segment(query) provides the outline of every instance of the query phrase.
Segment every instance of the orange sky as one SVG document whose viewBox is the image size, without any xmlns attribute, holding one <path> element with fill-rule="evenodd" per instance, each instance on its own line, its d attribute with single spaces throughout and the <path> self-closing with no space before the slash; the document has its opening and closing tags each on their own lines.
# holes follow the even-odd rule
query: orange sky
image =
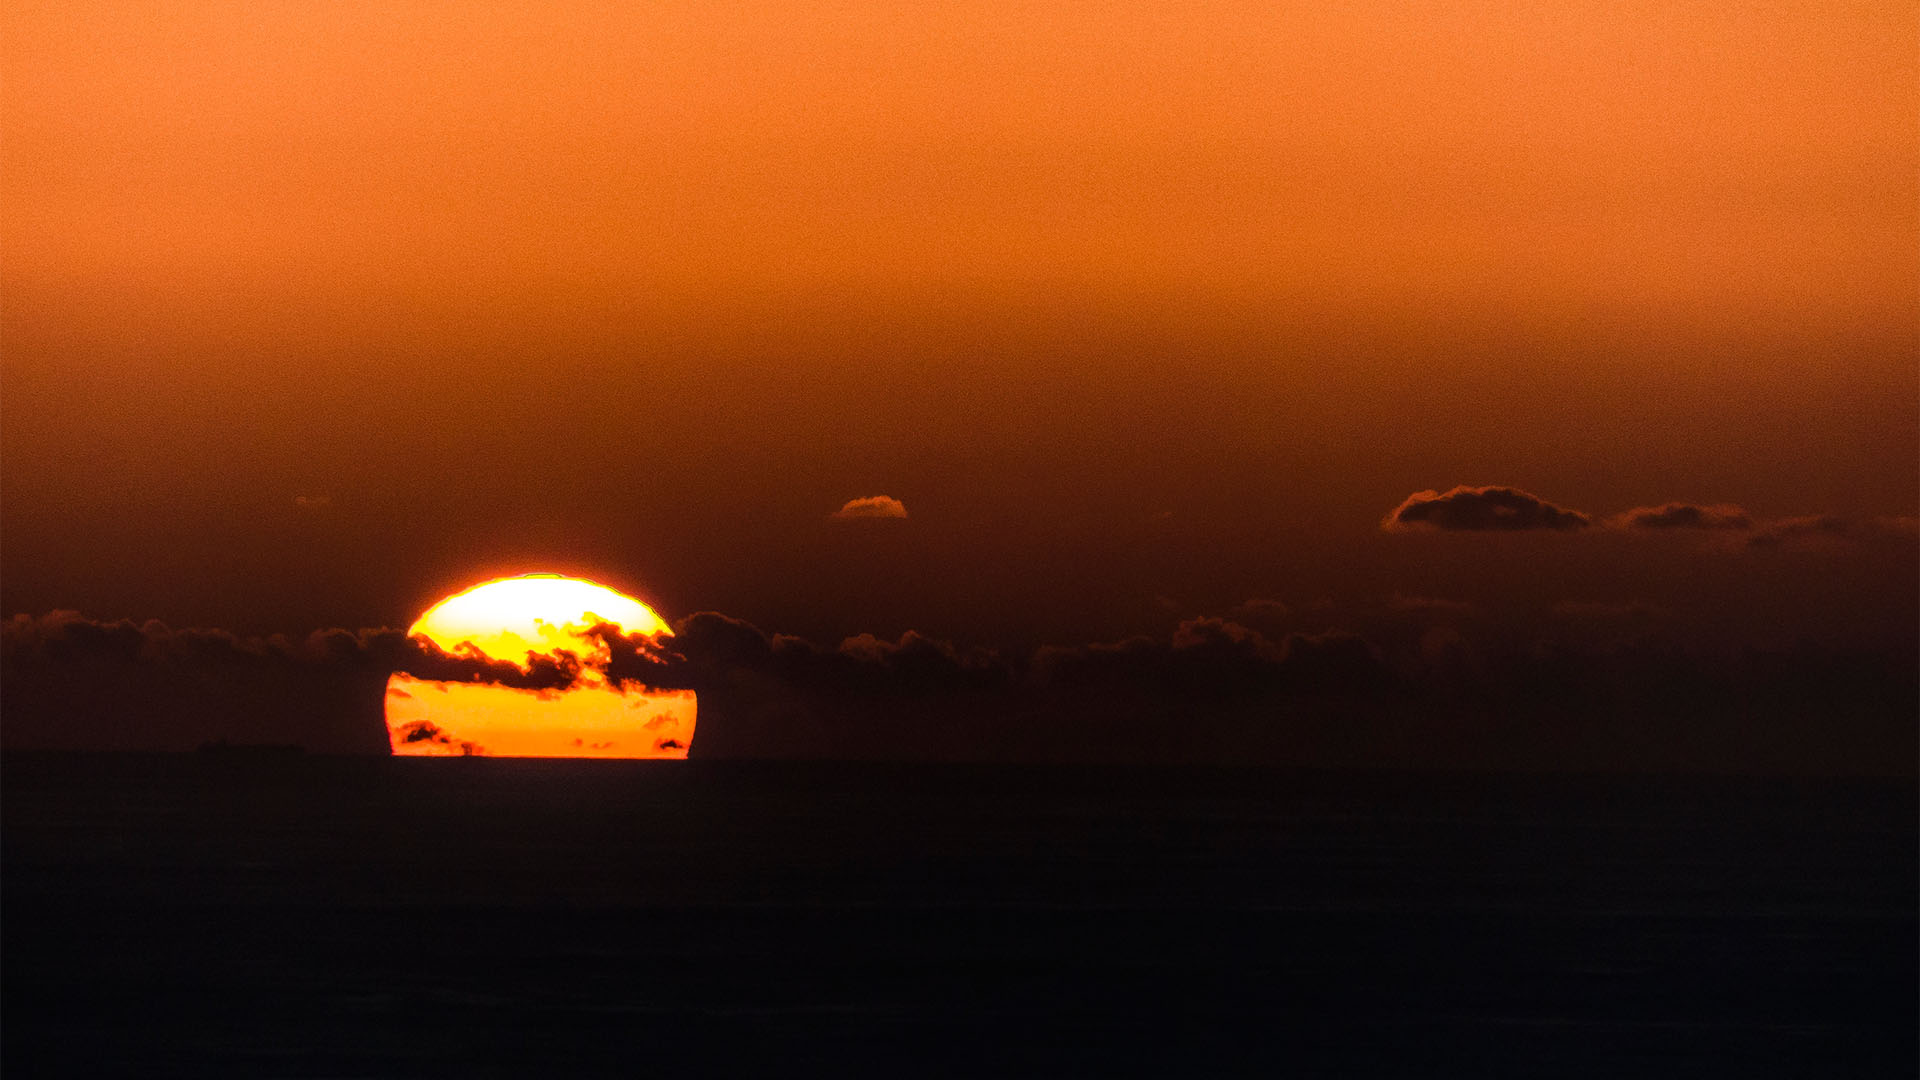
<svg viewBox="0 0 1920 1080">
<path fill-rule="evenodd" d="M 951 9 L 879 4 L 541 4 L 335 4 L 323 19 L 301 6 L 12 4 L 6 17 L 6 282 L 35 291 L 110 286 L 200 300 L 214 290 L 400 296 L 438 308 L 497 293 L 738 294 L 840 287 L 1275 292 L 1371 308 L 1438 299 L 1531 309 L 1543 304 L 1871 313 L 1910 308 L 1916 204 L 1914 7 L 1909 4 L 1338 4 L 1276 14 L 1273 4 L 987 4 Z"/>
<path fill-rule="evenodd" d="M 1920 9 L 1913 4 L 1254 4 L 329 4 L 12 4 L 0 13 L 0 365 L 8 611 L 71 602 L 273 623 L 366 609 L 401 624 L 446 590 L 563 552 L 566 571 L 636 575 L 683 606 L 873 588 L 820 575 L 844 537 L 797 556 L 793 530 L 859 495 L 901 496 L 947 555 L 1058 567 L 1107 542 L 1150 597 L 1161 565 L 1178 593 L 1193 560 L 1149 552 L 1172 513 L 1213 565 L 1268 567 L 1244 588 L 1276 588 L 1275 540 L 1318 580 L 1366 557 L 1353 542 L 1411 490 L 1514 482 L 1599 511 L 1675 497 L 1737 501 L 1763 513 L 1913 514 L 1920 215 Z M 270 613 L 248 608 L 262 590 L 292 599 Z"/>
</svg>

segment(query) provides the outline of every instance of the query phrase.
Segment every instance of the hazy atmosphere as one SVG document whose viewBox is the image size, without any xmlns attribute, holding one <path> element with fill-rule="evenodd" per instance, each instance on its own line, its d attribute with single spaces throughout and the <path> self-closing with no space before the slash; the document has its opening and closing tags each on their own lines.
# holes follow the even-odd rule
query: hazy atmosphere
<svg viewBox="0 0 1920 1080">
<path fill-rule="evenodd" d="M 1093 1077 L 1871 1078 L 1920 1072 L 1920 0 L 707 1 L 12 0 L 0 5 L 0 1063 L 7 1077 Z"/>
<path fill-rule="evenodd" d="M 1425 681 L 1444 652 L 1503 695 L 1518 656 L 1683 657 L 1714 687 L 1740 684 L 1759 650 L 1820 668 L 1813 697 L 1868 713 L 1910 701 L 1915 680 L 1920 357 L 1920 86 L 1910 5 L 1354 4 L 1275 15 L 1269 5 L 995 4 L 937 11 L 877 4 L 415 7 L 345 3 L 318 20 L 300 6 L 14 4 L 5 13 L 0 339 L 0 578 L 6 616 L 149 620 L 249 637 L 406 626 L 437 600 L 479 581 L 534 570 L 582 575 L 644 599 L 672 623 L 708 611 L 832 651 L 846 638 L 918 635 L 994 655 L 1030 686 L 1038 648 L 1083 649 L 1143 634 L 1169 649 L 1204 618 L 1262 636 L 1249 655 L 1278 657 L 1290 635 L 1357 634 L 1388 669 Z"/>
</svg>

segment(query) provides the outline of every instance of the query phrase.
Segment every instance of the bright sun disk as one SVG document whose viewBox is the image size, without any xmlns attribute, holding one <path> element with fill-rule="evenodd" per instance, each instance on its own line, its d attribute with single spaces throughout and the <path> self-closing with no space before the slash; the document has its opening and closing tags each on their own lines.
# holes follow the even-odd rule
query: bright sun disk
<svg viewBox="0 0 1920 1080">
<path fill-rule="evenodd" d="M 692 740 L 696 711 L 694 692 L 610 686 L 598 666 L 606 661 L 606 646 L 584 633 L 598 623 L 611 623 L 627 634 L 671 634 L 666 622 L 642 602 L 594 582 L 549 574 L 531 574 L 487 582 L 451 596 L 432 607 L 409 629 L 450 653 L 469 646 L 490 658 L 527 666 L 529 653 L 571 652 L 587 663 L 577 684 L 562 691 L 531 691 L 490 684 L 426 680 L 398 673 L 390 677 L 386 693 L 386 716 L 393 753 L 406 756 L 469 755 L 543 757 L 685 758 Z"/>
</svg>

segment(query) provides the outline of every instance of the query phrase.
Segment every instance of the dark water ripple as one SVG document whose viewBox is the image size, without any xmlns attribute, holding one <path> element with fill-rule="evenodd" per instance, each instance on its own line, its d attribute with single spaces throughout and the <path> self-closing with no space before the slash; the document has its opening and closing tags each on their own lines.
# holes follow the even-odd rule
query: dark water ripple
<svg viewBox="0 0 1920 1080">
<path fill-rule="evenodd" d="M 300 759 L 252 764 L 184 756 L 11 756 L 4 761 L 4 1037 L 8 1075 L 345 1076 L 740 1074 L 1541 1076 L 1914 1076 L 1917 1061 L 1916 790 L 1912 782 L 1354 774 L 1045 767 Z"/>
</svg>

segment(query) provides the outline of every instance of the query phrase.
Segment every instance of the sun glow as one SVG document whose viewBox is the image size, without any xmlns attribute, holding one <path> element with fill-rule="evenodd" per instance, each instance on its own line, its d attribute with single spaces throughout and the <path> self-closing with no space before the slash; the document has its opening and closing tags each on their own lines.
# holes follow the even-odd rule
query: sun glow
<svg viewBox="0 0 1920 1080">
<path fill-rule="evenodd" d="M 670 634 L 667 624 L 642 602 L 590 581 L 547 574 L 532 574 L 484 583 L 443 600 L 424 614 L 409 630 L 452 653 L 469 647 L 488 657 L 527 666 L 529 653 L 572 652 L 585 663 L 578 684 L 563 691 L 534 691 L 489 684 L 427 680 L 400 673 L 390 677 L 386 692 L 386 717 L 393 754 L 410 756 L 476 755 L 535 757 L 685 758 L 691 744 L 696 714 L 694 692 L 613 687 L 601 671 L 608 654 L 604 644 L 584 633 L 596 623 L 613 623 L 626 633 Z"/>
</svg>

